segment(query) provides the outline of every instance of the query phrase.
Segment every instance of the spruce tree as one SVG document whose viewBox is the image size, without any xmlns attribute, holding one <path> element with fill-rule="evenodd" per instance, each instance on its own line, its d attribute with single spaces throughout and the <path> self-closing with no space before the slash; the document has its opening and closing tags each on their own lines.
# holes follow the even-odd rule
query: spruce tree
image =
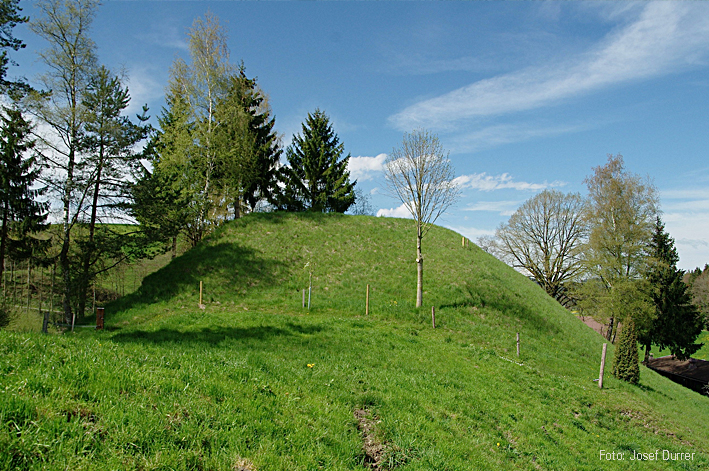
<svg viewBox="0 0 709 471">
<path fill-rule="evenodd" d="M 293 144 L 285 151 L 290 166 L 282 168 L 281 177 L 284 187 L 279 203 L 279 208 L 290 211 L 345 212 L 355 201 L 354 182 L 350 182 L 347 167 L 350 155 L 342 158 L 344 147 L 332 127 L 326 114 L 317 108 L 314 113 L 309 114 L 302 126 L 302 136 L 298 134 L 293 137 Z"/>
<path fill-rule="evenodd" d="M 639 374 L 638 355 L 637 340 L 635 324 L 632 318 L 628 318 L 622 328 L 620 339 L 615 351 L 615 355 L 612 373 L 617 378 L 635 384 L 639 383 Z"/>
<path fill-rule="evenodd" d="M 220 183 L 224 198 L 232 201 L 234 218 L 240 217 L 243 206 L 252 212 L 260 202 L 276 203 L 278 165 L 281 153 L 278 137 L 274 130 L 275 118 L 271 116 L 271 111 L 264 93 L 257 85 L 256 79 L 247 78 L 242 64 L 239 74 L 231 76 L 226 94 L 217 104 L 215 115 L 219 124 L 215 141 L 218 148 L 218 172 L 216 176 Z"/>
<path fill-rule="evenodd" d="M 657 345 L 660 349 L 669 348 L 672 354 L 681 359 L 686 359 L 701 348 L 702 344 L 694 343 L 702 331 L 703 321 L 700 311 L 692 302 L 690 290 L 683 280 L 684 272 L 676 267 L 679 257 L 673 240 L 665 230 L 665 226 L 659 217 L 656 220 L 654 231 L 650 245 L 650 262 L 648 272 L 646 277 L 651 287 L 651 297 L 655 307 L 656 315 L 651 327 L 640 335 L 640 342 L 645 348 L 645 356 L 647 361 L 651 345 Z"/>
<path fill-rule="evenodd" d="M 30 138 L 32 127 L 23 117 L 19 110 L 3 107 L 4 113 L 0 120 L 0 207 L 2 222 L 0 233 L 0 279 L 2 278 L 5 257 L 9 256 L 15 260 L 29 258 L 35 250 L 43 244 L 30 236 L 43 228 L 47 215 L 47 205 L 36 201 L 36 198 L 44 193 L 44 189 L 34 188 L 40 173 L 35 157 L 26 155 L 34 148 L 35 142 Z"/>
</svg>

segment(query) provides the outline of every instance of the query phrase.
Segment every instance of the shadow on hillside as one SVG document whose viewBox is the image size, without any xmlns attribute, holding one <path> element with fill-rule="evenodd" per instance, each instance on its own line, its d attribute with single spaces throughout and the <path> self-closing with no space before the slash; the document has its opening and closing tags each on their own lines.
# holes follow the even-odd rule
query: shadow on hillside
<svg viewBox="0 0 709 471">
<path fill-rule="evenodd" d="M 242 292 L 253 286 L 266 287 L 275 285 L 277 281 L 274 275 L 282 266 L 282 262 L 262 257 L 256 249 L 243 247 L 231 242 L 220 242 L 216 243 L 202 243 L 175 259 L 165 267 L 146 277 L 136 292 L 118 300 L 111 306 L 110 313 L 129 309 L 137 305 L 168 301 L 181 293 L 199 293 L 199 281 L 205 281 L 205 300 L 213 299 L 219 291 L 235 293 Z"/>
<path fill-rule="evenodd" d="M 509 317 L 513 317 L 522 320 L 526 320 L 529 326 L 533 326 L 537 331 L 553 334 L 561 333 L 561 328 L 557 325 L 549 321 L 538 312 L 530 308 L 528 304 L 522 299 L 516 299 L 512 294 L 505 292 L 499 292 L 494 295 L 483 295 L 473 290 L 470 286 L 466 285 L 463 289 L 467 295 L 464 295 L 465 299 L 451 303 L 442 305 L 441 308 L 459 308 L 463 307 L 488 308 L 493 309 Z"/>
<path fill-rule="evenodd" d="M 156 331 L 138 331 L 122 332 L 112 336 L 112 340 L 123 343 L 147 343 L 154 344 L 173 343 L 215 345 L 227 340 L 251 340 L 266 341 L 275 337 L 290 337 L 306 333 L 310 334 L 319 332 L 323 330 L 323 326 L 303 325 L 288 323 L 288 328 L 283 328 L 271 326 L 259 326 L 242 328 L 236 327 L 207 327 L 197 330 L 183 332 L 173 329 L 160 329 Z"/>
</svg>

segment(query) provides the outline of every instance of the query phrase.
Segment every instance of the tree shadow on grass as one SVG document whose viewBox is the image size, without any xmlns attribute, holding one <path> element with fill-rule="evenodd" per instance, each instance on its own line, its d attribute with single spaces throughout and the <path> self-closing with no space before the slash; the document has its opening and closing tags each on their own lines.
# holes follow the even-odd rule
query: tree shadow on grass
<svg viewBox="0 0 709 471">
<path fill-rule="evenodd" d="M 490 289 L 494 294 L 485 294 L 474 291 L 472 287 L 466 284 L 463 289 L 468 293 L 463 295 L 464 299 L 442 305 L 441 308 L 461 308 L 465 307 L 486 308 L 494 309 L 508 317 L 512 317 L 520 320 L 527 321 L 527 325 L 536 329 L 537 331 L 552 334 L 557 334 L 561 332 L 561 328 L 548 320 L 540 313 L 529 307 L 526 300 L 520 298 L 516 298 L 513 294 L 501 289 L 496 292 Z"/>
<path fill-rule="evenodd" d="M 295 337 L 307 333 L 316 333 L 323 330 L 322 326 L 303 325 L 288 323 L 286 328 L 272 326 L 236 327 L 205 327 L 197 330 L 193 329 L 185 331 L 164 328 L 153 331 L 132 330 L 125 332 L 120 332 L 112 336 L 112 340 L 123 343 L 162 344 L 166 343 L 216 345 L 224 341 L 236 340 L 241 341 L 255 340 L 260 341 L 267 341 L 276 337 Z"/>
<path fill-rule="evenodd" d="M 116 312 L 130 309 L 136 306 L 168 301 L 182 293 L 198 292 L 200 281 L 207 280 L 209 292 L 216 293 L 227 291 L 234 292 L 243 292 L 254 286 L 267 287 L 276 285 L 278 281 L 275 274 L 281 270 L 284 264 L 277 260 L 265 258 L 255 249 L 240 246 L 234 243 L 227 242 L 209 243 L 204 242 L 173 260 L 170 264 L 145 278 L 137 291 L 111 304 L 107 312 Z"/>
</svg>

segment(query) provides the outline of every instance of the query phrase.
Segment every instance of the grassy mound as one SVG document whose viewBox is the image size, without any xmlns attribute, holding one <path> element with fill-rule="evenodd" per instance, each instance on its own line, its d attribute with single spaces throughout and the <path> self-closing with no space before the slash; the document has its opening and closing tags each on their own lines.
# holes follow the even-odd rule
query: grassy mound
<svg viewBox="0 0 709 471">
<path fill-rule="evenodd" d="M 415 226 L 408 220 L 316 214 L 254 214 L 223 227 L 203 243 L 145 279 L 139 291 L 107 307 L 108 331 L 56 336 L 0 332 L 0 469 L 246 469 L 250 470 L 361 469 L 454 470 L 495 469 L 705 469 L 709 463 L 709 399 L 685 389 L 642 367 L 639 387 L 605 377 L 603 392 L 595 384 L 603 339 L 548 297 L 538 286 L 474 246 L 462 247 L 459 234 L 435 227 L 424 240 L 424 309 L 415 309 Z M 302 292 L 312 278 L 311 310 L 302 309 Z M 689 460 L 663 460 L 662 451 L 693 454 Z M 632 462 L 633 453 L 655 453 L 660 461 Z M 370 284 L 370 315 L 364 316 L 365 285 Z M 521 334 L 521 358 L 516 357 L 516 332 Z M 436 330 L 431 328 L 431 305 L 436 307 Z M 199 281 L 203 281 L 203 310 L 199 306 Z"/>
</svg>

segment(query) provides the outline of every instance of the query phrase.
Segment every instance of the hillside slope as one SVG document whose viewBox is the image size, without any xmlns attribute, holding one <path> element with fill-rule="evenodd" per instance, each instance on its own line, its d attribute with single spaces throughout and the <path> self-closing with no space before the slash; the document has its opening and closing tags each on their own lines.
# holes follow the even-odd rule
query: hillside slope
<svg viewBox="0 0 709 471">
<path fill-rule="evenodd" d="M 139 291 L 107 307 L 108 331 L 58 336 L 0 333 L 0 418 L 5 426 L 0 434 L 0 465 L 5 469 L 93 469 L 97 468 L 294 470 L 299 469 L 364 469 L 369 466 L 415 470 L 528 469 L 705 469 L 709 462 L 709 400 L 642 368 L 640 386 L 631 386 L 610 378 L 611 347 L 603 392 L 595 384 L 603 339 L 548 297 L 538 286 L 473 245 L 462 247 L 459 234 L 435 226 L 424 240 L 424 309 L 415 309 L 415 233 L 410 220 L 318 214 L 255 214 L 224 226 L 197 247 L 145 279 Z M 662 449 L 672 453 L 695 453 L 690 460 L 662 460 Z M 661 460 L 636 463 L 631 455 L 657 451 Z M 301 308 L 302 294 L 312 276 L 311 310 Z M 624 460 L 599 458 L 600 451 L 624 453 Z M 365 285 L 370 284 L 370 315 L 364 316 Z M 521 358 L 516 357 L 515 333 L 521 333 Z M 204 288 L 204 310 L 198 307 L 200 280 Z M 431 305 L 436 307 L 436 329 L 431 329 Z"/>
</svg>

